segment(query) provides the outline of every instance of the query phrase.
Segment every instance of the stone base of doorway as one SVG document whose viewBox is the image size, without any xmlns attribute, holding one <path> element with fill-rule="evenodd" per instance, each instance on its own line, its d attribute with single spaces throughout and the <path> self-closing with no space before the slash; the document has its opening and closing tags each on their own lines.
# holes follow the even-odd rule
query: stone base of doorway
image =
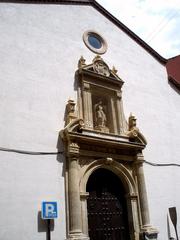
<svg viewBox="0 0 180 240">
<path fill-rule="evenodd" d="M 151 226 L 146 226 L 142 228 L 140 234 L 140 240 L 157 240 L 158 238 L 158 230 L 155 228 Z"/>
<path fill-rule="evenodd" d="M 82 233 L 70 233 L 67 239 L 68 240 L 90 240 L 90 238 L 86 235 Z"/>
</svg>

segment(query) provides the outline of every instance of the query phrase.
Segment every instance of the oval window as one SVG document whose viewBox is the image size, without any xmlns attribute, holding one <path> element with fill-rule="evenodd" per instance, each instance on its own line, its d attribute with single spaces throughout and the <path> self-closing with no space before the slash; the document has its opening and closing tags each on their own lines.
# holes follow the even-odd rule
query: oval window
<svg viewBox="0 0 180 240">
<path fill-rule="evenodd" d="M 100 49 L 102 47 L 102 43 L 100 39 L 96 38 L 98 37 L 92 34 L 91 33 L 88 37 L 88 41 L 91 46 L 97 49 Z"/>
<path fill-rule="evenodd" d="M 92 51 L 98 54 L 102 54 L 106 52 L 107 48 L 107 44 L 103 37 L 98 34 L 97 32 L 93 31 L 86 31 L 83 35 L 83 39 L 86 46 Z"/>
</svg>

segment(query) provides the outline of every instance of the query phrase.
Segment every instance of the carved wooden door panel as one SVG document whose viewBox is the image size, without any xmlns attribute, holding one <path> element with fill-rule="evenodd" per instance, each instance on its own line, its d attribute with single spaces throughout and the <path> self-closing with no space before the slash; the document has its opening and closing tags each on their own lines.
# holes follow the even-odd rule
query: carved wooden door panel
<svg viewBox="0 0 180 240">
<path fill-rule="evenodd" d="M 119 179 L 119 178 L 109 171 L 104 169 L 100 169 L 91 175 L 87 184 L 87 192 L 89 192 L 89 197 L 87 202 L 88 212 L 88 218 L 89 234 L 90 240 L 130 240 L 129 233 L 127 215 L 127 211 L 125 197 L 124 198 L 125 193 L 122 184 Z"/>
</svg>

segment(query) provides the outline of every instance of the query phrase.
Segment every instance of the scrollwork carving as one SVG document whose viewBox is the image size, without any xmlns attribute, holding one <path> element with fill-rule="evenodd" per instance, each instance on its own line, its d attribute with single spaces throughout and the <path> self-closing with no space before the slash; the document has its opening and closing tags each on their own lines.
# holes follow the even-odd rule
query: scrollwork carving
<svg viewBox="0 0 180 240">
<path fill-rule="evenodd" d="M 93 68 L 95 72 L 101 75 L 108 77 L 110 76 L 110 72 L 109 68 L 99 55 L 97 55 L 93 61 Z"/>
<path fill-rule="evenodd" d="M 77 132 L 83 133 L 82 132 L 85 125 L 83 120 L 81 119 L 80 118 L 77 130 Z"/>
</svg>

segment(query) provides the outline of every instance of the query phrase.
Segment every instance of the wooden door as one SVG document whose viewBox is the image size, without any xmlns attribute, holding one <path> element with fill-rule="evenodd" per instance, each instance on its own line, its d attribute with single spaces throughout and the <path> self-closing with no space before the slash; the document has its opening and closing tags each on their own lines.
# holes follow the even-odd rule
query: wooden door
<svg viewBox="0 0 180 240">
<path fill-rule="evenodd" d="M 127 214 L 127 210 L 125 196 L 125 192 L 122 184 L 119 178 L 114 174 L 112 172 L 105 169 L 98 169 L 91 175 L 88 181 L 87 186 L 87 192 L 89 192 L 89 196 L 87 202 L 88 216 L 88 220 L 89 234 L 90 240 L 130 240 L 129 234 Z"/>
</svg>

